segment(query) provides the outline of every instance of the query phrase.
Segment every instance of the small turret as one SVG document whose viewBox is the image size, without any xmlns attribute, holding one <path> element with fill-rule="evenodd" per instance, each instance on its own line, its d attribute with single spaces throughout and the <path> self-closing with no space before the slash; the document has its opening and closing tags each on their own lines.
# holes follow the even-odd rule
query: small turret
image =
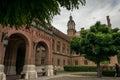
<svg viewBox="0 0 120 80">
<path fill-rule="evenodd" d="M 67 24 L 68 27 L 67 34 L 69 37 L 73 37 L 74 36 L 76 32 L 75 28 L 75 24 L 74 20 L 73 20 L 71 15 L 70 14 L 69 20 Z"/>
</svg>

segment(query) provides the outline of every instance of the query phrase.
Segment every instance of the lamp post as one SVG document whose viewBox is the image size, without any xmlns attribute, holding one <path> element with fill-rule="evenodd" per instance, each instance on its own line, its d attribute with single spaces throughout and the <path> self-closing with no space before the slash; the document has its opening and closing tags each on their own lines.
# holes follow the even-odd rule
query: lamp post
<svg viewBox="0 0 120 80">
<path fill-rule="evenodd" d="M 8 36 L 6 36 L 6 33 L 2 32 L 2 37 L 1 42 L 3 42 L 5 49 L 7 47 L 8 43 Z"/>
<path fill-rule="evenodd" d="M 8 37 L 6 35 L 4 39 L 3 38 L 4 47 L 6 48 L 8 44 Z"/>
</svg>

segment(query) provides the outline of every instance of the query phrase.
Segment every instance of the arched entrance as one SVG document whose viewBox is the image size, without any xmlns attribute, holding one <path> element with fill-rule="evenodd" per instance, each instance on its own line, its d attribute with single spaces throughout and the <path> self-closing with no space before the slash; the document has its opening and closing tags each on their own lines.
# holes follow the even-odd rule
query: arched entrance
<svg viewBox="0 0 120 80">
<path fill-rule="evenodd" d="M 41 41 L 41 42 L 38 43 L 36 47 L 35 58 L 35 63 L 37 71 L 38 72 L 42 71 L 40 70 L 45 70 L 45 67 L 47 63 L 47 59 L 48 51 L 48 47 L 46 43 Z"/>
<path fill-rule="evenodd" d="M 26 43 L 26 38 L 21 34 L 12 34 L 9 38 L 8 45 L 7 45 L 5 54 L 4 59 L 4 64 L 5 70 L 4 68 L 5 73 L 7 76 L 12 75 L 12 76 L 15 75 L 20 75 L 22 73 L 25 60 L 26 47 L 27 41 Z M 9 78 L 8 80 L 10 80 Z"/>
</svg>

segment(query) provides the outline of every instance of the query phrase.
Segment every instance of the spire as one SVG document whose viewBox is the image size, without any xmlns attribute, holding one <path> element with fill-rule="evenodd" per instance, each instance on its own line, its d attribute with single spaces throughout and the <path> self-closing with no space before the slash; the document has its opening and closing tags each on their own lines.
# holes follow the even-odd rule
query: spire
<svg viewBox="0 0 120 80">
<path fill-rule="evenodd" d="M 72 16 L 70 12 L 70 16 L 69 19 L 72 20 Z"/>
</svg>

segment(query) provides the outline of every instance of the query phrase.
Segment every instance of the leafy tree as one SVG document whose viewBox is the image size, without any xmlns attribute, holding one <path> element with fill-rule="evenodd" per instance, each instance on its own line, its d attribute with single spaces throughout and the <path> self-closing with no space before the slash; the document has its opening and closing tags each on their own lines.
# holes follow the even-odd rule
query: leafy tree
<svg viewBox="0 0 120 80">
<path fill-rule="evenodd" d="M 98 78 L 99 77 L 101 77 L 100 62 L 107 61 L 108 61 L 110 56 L 113 56 L 119 53 L 117 52 L 120 52 L 119 49 L 120 51 L 120 34 L 119 29 L 112 29 L 108 28 L 105 24 L 101 24 L 100 22 L 95 22 L 97 23 L 89 28 L 91 29 L 86 30 L 82 30 L 81 33 L 81 37 L 75 37 L 72 39 L 70 47 L 71 47 L 71 50 L 81 54 L 84 54 L 85 58 L 86 58 L 96 63 L 97 65 Z"/>
<path fill-rule="evenodd" d="M 85 5 L 86 0 L 85 2 L 85 0 L 0 0 L 0 24 L 5 25 L 10 24 L 11 26 L 16 25 L 14 26 L 19 26 L 25 24 L 23 25 L 29 24 L 27 25 L 31 24 L 32 20 L 36 19 L 37 20 L 39 21 L 40 25 L 45 25 L 45 23 L 50 23 L 53 17 L 54 16 L 60 14 L 60 7 L 63 7 L 67 9 L 68 10 L 73 10 L 74 8 L 77 9 L 79 8 L 79 4 L 84 5 Z"/>
</svg>

